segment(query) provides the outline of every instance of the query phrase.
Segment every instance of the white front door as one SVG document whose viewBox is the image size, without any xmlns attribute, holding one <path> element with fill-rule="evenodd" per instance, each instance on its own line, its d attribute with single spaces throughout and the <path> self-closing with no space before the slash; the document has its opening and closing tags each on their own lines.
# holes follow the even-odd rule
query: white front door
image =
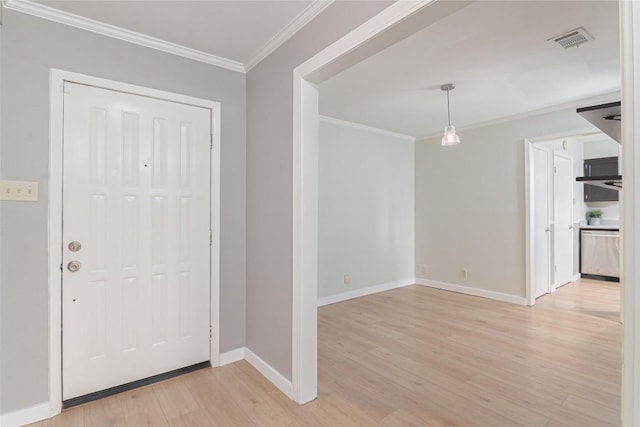
<svg viewBox="0 0 640 427">
<path fill-rule="evenodd" d="M 573 162 L 571 157 L 560 153 L 554 152 L 554 205 L 554 248 L 555 268 L 554 285 L 557 287 L 573 281 L 574 249 L 573 206 L 573 195 L 574 183 Z"/>
<path fill-rule="evenodd" d="M 63 400 L 210 360 L 210 155 L 211 113 L 209 109 L 66 82 L 64 99 L 63 240 L 62 326 L 63 330 Z"/>
<path fill-rule="evenodd" d="M 551 270 L 551 240 L 550 217 L 550 182 L 552 163 L 550 152 L 547 148 L 536 145 L 533 145 L 533 149 L 534 165 L 533 169 L 534 205 L 533 219 L 535 253 L 534 276 L 534 284 L 533 289 L 535 298 L 550 292 Z"/>
</svg>

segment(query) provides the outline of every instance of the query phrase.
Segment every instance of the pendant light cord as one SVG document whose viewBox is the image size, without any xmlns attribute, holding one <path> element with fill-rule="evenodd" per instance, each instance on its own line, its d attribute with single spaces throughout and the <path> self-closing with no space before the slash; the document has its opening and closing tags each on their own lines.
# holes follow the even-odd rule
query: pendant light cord
<svg viewBox="0 0 640 427">
<path fill-rule="evenodd" d="M 446 90 L 447 94 L 447 98 L 448 114 L 448 125 L 451 126 L 450 111 L 449 90 L 450 91 L 449 89 Z"/>
</svg>

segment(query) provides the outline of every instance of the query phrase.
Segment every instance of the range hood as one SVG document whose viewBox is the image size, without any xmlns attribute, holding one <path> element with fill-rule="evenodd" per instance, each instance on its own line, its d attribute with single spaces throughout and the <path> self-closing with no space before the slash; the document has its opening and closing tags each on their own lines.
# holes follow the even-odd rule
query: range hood
<svg viewBox="0 0 640 427">
<path fill-rule="evenodd" d="M 618 191 L 622 189 L 622 175 L 612 175 L 614 176 L 590 177 L 577 177 L 576 181 L 581 183 L 588 184 L 607 189 L 618 190 Z"/>
<path fill-rule="evenodd" d="M 594 125 L 617 142 L 621 144 L 621 101 L 580 108 L 575 111 Z M 608 176 L 598 176 L 578 177 L 575 181 L 617 191 L 622 189 L 622 175 L 610 175 Z"/>
<path fill-rule="evenodd" d="M 613 139 L 619 143 L 621 143 L 621 101 L 580 108 L 575 111 L 588 121 L 597 127 Z"/>
</svg>

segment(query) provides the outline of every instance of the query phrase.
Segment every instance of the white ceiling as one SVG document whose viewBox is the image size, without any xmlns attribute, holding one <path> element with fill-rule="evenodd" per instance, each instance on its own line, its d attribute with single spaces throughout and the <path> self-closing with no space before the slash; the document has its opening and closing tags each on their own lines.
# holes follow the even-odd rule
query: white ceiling
<svg viewBox="0 0 640 427">
<path fill-rule="evenodd" d="M 41 4 L 60 10 L 173 43 L 206 53 L 246 64 L 259 54 L 267 43 L 315 2 L 311 0 L 261 0 L 257 1 L 241 0 L 232 1 L 212 0 L 191 1 L 185 0 L 159 1 L 146 0 L 138 1 L 112 1 L 90 0 L 58 1 L 36 0 Z"/>
<path fill-rule="evenodd" d="M 451 93 L 451 122 L 459 128 L 466 127 L 619 90 L 620 81 L 617 1 L 478 1 L 322 83 L 320 87 L 320 114 L 356 123 L 419 137 L 441 133 L 446 125 L 446 94 L 439 89 L 441 84 L 452 82 L 457 86 Z M 596 39 L 577 48 L 566 49 L 546 40 L 580 26 L 584 27 Z"/>
</svg>

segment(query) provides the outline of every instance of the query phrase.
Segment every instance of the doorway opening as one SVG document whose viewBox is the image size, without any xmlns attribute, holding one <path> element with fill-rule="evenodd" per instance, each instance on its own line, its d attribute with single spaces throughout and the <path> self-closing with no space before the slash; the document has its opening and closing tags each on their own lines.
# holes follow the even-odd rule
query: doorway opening
<svg viewBox="0 0 640 427">
<path fill-rule="evenodd" d="M 360 49 L 382 32 L 391 37 L 393 32 L 388 30 L 408 16 L 415 18 L 415 13 L 425 6 L 434 6 L 441 2 L 426 2 L 419 7 L 411 10 L 400 10 L 401 6 L 392 7 L 353 33 L 348 35 L 338 43 L 317 55 L 296 69 L 294 75 L 294 254 L 293 270 L 294 274 L 293 329 L 293 367 L 292 380 L 295 400 L 303 403 L 315 398 L 317 391 L 317 360 L 316 356 L 317 336 L 317 310 L 316 306 L 317 286 L 317 159 L 318 91 L 316 85 L 358 60 L 389 45 L 389 39 L 384 40 L 384 46 L 370 44 L 364 49 Z M 638 379 L 625 379 L 624 407 L 626 419 L 630 419 L 628 411 L 633 414 L 633 385 Z M 625 325 L 625 371 L 629 371 L 629 366 L 634 364 L 634 352 L 629 353 L 627 340 L 635 340 L 635 325 Z M 633 44 L 634 40 L 628 26 L 633 24 L 633 19 L 627 17 L 623 24 L 622 35 L 623 44 Z M 633 135 L 634 125 L 628 120 L 625 136 Z M 628 100 L 633 100 L 633 92 L 626 88 L 622 98 Z M 623 17 L 632 12 L 628 5 L 621 3 Z M 624 70 L 630 74 L 629 57 L 623 57 Z M 630 293 L 625 292 L 625 300 L 634 311 Z M 632 260 L 630 252 L 625 251 L 625 259 Z M 637 278 L 632 274 L 626 278 L 632 281 Z M 626 160 L 625 165 L 633 164 L 633 160 Z M 625 211 L 632 209 L 625 205 Z M 382 41 L 377 37 L 376 42 Z"/>
<path fill-rule="evenodd" d="M 536 299 L 582 277 L 603 280 L 620 281 L 620 245 L 611 246 L 611 250 L 617 249 L 618 253 L 611 253 L 606 266 L 596 266 L 596 270 L 607 274 L 600 276 L 592 276 L 591 262 L 604 261 L 600 258 L 594 260 L 588 245 L 586 249 L 582 238 L 589 228 L 615 231 L 619 232 L 621 206 L 617 190 L 592 192 L 591 185 L 575 180 L 588 174 L 591 163 L 605 160 L 615 162 L 615 171 L 610 173 L 616 175 L 622 161 L 620 144 L 601 132 L 587 130 L 580 132 L 525 140 L 526 167 L 528 196 L 526 200 L 529 256 L 529 278 L 527 284 L 527 304 L 534 305 Z M 594 211 L 598 216 L 598 227 L 590 222 Z"/>
</svg>

